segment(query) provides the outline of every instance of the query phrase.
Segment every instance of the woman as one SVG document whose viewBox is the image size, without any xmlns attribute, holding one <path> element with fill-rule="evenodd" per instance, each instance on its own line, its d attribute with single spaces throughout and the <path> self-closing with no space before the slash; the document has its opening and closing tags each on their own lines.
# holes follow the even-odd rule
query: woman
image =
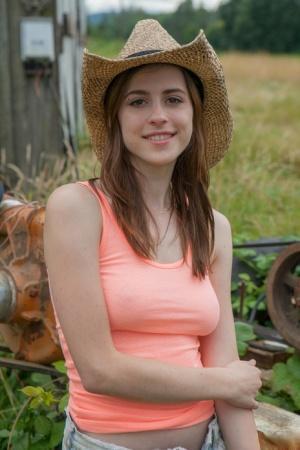
<svg viewBox="0 0 300 450">
<path fill-rule="evenodd" d="M 255 361 L 240 362 L 237 354 L 230 298 L 231 245 L 230 225 L 225 217 L 212 209 L 207 196 L 208 170 L 222 158 L 230 143 L 232 127 L 222 69 L 215 53 L 202 32 L 192 43 L 182 47 L 154 20 L 139 21 L 118 58 L 112 61 L 85 52 L 83 70 L 83 96 L 87 121 L 94 148 L 101 164 L 101 178 L 62 186 L 54 191 L 47 204 L 45 231 L 45 254 L 60 340 L 64 353 L 70 381 L 70 394 L 64 438 L 63 449 L 125 449 L 142 450 L 165 449 L 215 449 L 252 450 L 260 448 L 251 409 L 258 407 L 254 397 L 261 384 Z"/>
</svg>

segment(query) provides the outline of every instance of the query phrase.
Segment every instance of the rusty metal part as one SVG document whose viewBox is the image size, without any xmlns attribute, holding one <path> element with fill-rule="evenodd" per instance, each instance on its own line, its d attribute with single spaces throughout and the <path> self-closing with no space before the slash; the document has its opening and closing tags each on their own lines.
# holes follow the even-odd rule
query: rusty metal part
<svg viewBox="0 0 300 450">
<path fill-rule="evenodd" d="M 300 243 L 296 243 L 288 247 L 280 253 L 270 270 L 267 280 L 267 306 L 270 317 L 274 325 L 279 332 L 288 343 L 300 350 L 300 278 L 299 274 L 300 258 Z"/>
<path fill-rule="evenodd" d="M 47 274 L 43 252 L 43 232 L 45 209 L 36 202 L 28 203 L 23 203 L 15 199 L 5 197 L 0 206 L 0 331 L 7 345 L 15 354 L 16 358 L 33 362 L 47 364 L 53 361 L 63 358 L 55 326 L 55 319 L 50 297 Z"/>
<path fill-rule="evenodd" d="M 271 369 L 275 363 L 280 362 L 286 362 L 290 355 L 289 350 L 288 352 L 289 347 L 285 344 L 277 343 L 273 341 L 263 340 L 256 340 L 254 341 L 250 341 L 248 347 L 247 352 L 243 359 L 248 360 L 255 359 L 258 367 L 264 369 Z"/>
<path fill-rule="evenodd" d="M 16 292 L 15 285 L 12 278 L 9 273 L 3 270 L 0 270 L 0 322 L 4 322 L 9 319 L 16 307 Z"/>
<path fill-rule="evenodd" d="M 236 249 L 254 248 L 255 249 L 272 247 L 270 248 L 277 247 L 286 247 L 287 245 L 291 245 L 300 241 L 298 240 L 285 241 L 283 240 L 281 241 L 272 239 L 267 241 L 262 240 L 250 242 L 248 242 L 240 244 L 233 244 L 233 248 Z"/>
<path fill-rule="evenodd" d="M 6 358 L 0 357 L 0 367 L 4 367 L 8 368 L 31 372 L 37 372 L 46 374 L 57 377 L 63 377 L 63 374 L 54 368 L 47 366 L 35 363 L 10 358 Z"/>
</svg>

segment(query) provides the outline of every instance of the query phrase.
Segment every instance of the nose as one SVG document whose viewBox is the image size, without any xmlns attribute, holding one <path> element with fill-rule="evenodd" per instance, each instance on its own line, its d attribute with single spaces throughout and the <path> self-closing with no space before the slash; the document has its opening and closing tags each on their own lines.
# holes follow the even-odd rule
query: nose
<svg viewBox="0 0 300 450">
<path fill-rule="evenodd" d="M 160 125 L 166 123 L 168 120 L 166 112 L 163 107 L 163 105 L 159 102 L 155 102 L 152 106 L 148 119 L 150 124 L 156 125 Z"/>
</svg>

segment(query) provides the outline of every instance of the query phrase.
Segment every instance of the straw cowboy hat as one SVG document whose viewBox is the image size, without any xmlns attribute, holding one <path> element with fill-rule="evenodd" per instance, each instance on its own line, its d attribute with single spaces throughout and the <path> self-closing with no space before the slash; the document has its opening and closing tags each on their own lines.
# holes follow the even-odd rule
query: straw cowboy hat
<svg viewBox="0 0 300 450">
<path fill-rule="evenodd" d="M 160 63 L 173 64 L 187 69 L 194 73 L 202 82 L 204 93 L 202 122 L 207 144 L 207 156 L 208 166 L 212 167 L 223 157 L 229 146 L 232 134 L 232 119 L 229 107 L 222 66 L 215 52 L 207 40 L 202 30 L 192 43 L 180 46 L 155 19 L 139 20 L 118 57 L 113 60 L 89 53 L 85 48 L 83 59 L 82 86 L 83 100 L 87 123 L 91 138 L 93 149 L 101 162 L 107 139 L 107 132 L 105 122 L 104 99 L 106 91 L 110 83 L 118 74 L 131 68 L 147 64 Z"/>
</svg>

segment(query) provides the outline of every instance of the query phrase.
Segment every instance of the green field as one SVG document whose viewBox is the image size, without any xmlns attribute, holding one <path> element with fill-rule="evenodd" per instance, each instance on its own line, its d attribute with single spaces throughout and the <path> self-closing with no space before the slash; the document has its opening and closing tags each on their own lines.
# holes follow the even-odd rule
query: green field
<svg viewBox="0 0 300 450">
<path fill-rule="evenodd" d="M 224 68 L 234 120 L 234 137 L 227 156 L 211 172 L 211 181 L 210 194 L 214 207 L 227 216 L 231 222 L 234 236 L 243 236 L 247 238 L 257 238 L 271 236 L 299 235 L 300 211 L 300 106 L 300 57 L 290 56 L 274 56 L 266 54 L 244 54 L 231 53 L 220 56 Z M 87 44 L 88 50 L 109 57 L 115 57 L 122 45 L 120 41 L 107 43 L 91 37 Z M 86 140 L 84 140 L 83 150 L 80 156 L 80 177 L 90 176 L 95 163 L 91 161 L 90 153 L 86 153 Z"/>
</svg>

